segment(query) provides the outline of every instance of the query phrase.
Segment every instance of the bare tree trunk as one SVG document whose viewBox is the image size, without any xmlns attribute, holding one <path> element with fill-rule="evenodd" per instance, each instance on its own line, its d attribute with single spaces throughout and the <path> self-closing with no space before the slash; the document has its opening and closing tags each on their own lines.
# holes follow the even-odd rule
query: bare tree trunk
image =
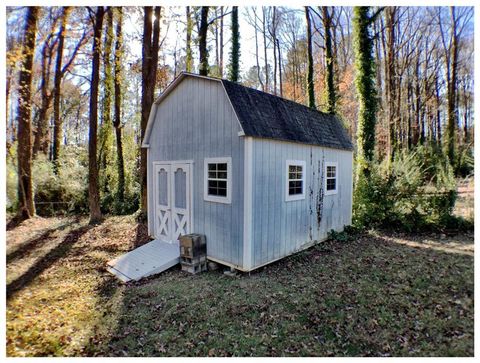
<svg viewBox="0 0 480 363">
<path fill-rule="evenodd" d="M 32 182 L 32 142 L 31 119 L 31 97 L 32 75 L 38 15 L 39 11 L 38 7 L 28 7 L 23 44 L 22 55 L 23 60 L 19 80 L 19 98 L 17 122 L 18 126 L 17 134 L 18 146 L 17 154 L 18 160 L 18 200 L 19 204 L 18 213 L 18 217 L 23 220 L 35 216 L 35 209 Z"/>
<path fill-rule="evenodd" d="M 256 12 L 253 7 L 254 18 L 255 36 L 256 57 L 257 73 L 258 80 L 264 92 L 266 91 L 265 86 L 262 80 L 261 75 L 261 71 L 259 63 L 259 58 L 258 39 L 257 19 L 257 15 Z"/>
<path fill-rule="evenodd" d="M 102 27 L 103 19 L 105 11 L 103 6 L 98 6 L 96 12 L 94 28 L 92 69 L 92 76 L 90 92 L 90 104 L 89 127 L 89 173 L 88 177 L 89 183 L 89 197 L 90 219 L 91 224 L 97 223 L 102 220 L 102 216 L 99 201 L 98 178 L 97 149 L 98 96 L 99 77 L 100 67 L 100 62 Z"/>
<path fill-rule="evenodd" d="M 48 155 L 49 143 L 49 124 L 48 120 L 53 94 L 50 90 L 50 71 L 52 59 L 52 49 L 55 43 L 50 43 L 53 36 L 54 26 L 52 26 L 52 31 L 45 41 L 42 50 L 42 76 L 40 85 L 40 89 L 42 101 L 39 112 L 33 148 L 33 155 L 34 159 L 39 152 L 45 155 Z"/>
<path fill-rule="evenodd" d="M 62 21 L 59 32 L 57 54 L 54 79 L 53 102 L 54 130 L 53 128 L 53 155 L 54 169 L 58 174 L 58 161 L 60 152 L 62 137 L 62 131 L 63 123 L 60 114 L 61 83 L 63 76 L 62 71 L 63 51 L 67 20 L 70 12 L 70 7 L 63 7 Z"/>
<path fill-rule="evenodd" d="M 121 111 L 122 93 L 121 89 L 122 85 L 122 69 L 123 47 L 123 36 L 122 32 L 123 12 L 122 7 L 117 7 L 117 13 L 118 15 L 116 29 L 116 36 L 114 60 L 114 73 L 115 85 L 114 89 L 115 93 L 114 108 L 114 119 L 113 124 L 115 129 L 116 139 L 117 163 L 118 184 L 117 195 L 118 200 L 122 203 L 124 202 L 125 187 L 125 172 L 123 152 L 121 116 Z"/>
<path fill-rule="evenodd" d="M 205 6 L 201 8 L 201 18 L 199 30 L 198 34 L 199 50 L 199 74 L 202 75 L 207 76 L 209 71 L 208 56 L 207 41 L 208 21 L 208 17 L 209 7 Z"/>
<path fill-rule="evenodd" d="M 221 78 L 223 78 L 224 58 L 224 18 L 223 20 L 224 14 L 224 8 L 222 5 L 220 8 L 220 31 L 219 48 L 220 46 L 219 55 L 220 59 L 219 60 L 219 70 Z"/>
<path fill-rule="evenodd" d="M 265 92 L 269 92 L 270 88 L 269 83 L 269 74 L 267 52 L 267 31 L 265 7 L 262 6 L 262 14 L 263 18 L 262 27 L 263 33 L 264 53 L 265 74 Z"/>
<path fill-rule="evenodd" d="M 394 159 L 396 151 L 398 147 L 396 133 L 397 119 L 398 117 L 395 111 L 397 97 L 396 74 L 395 45 L 395 39 L 396 7 L 388 7 L 385 9 L 387 41 L 386 62 L 386 79 L 385 81 L 388 106 L 387 107 L 388 111 L 389 129 L 390 160 Z"/>
<path fill-rule="evenodd" d="M 152 15 L 152 7 L 144 7 L 144 29 L 143 38 L 142 61 L 142 99 L 141 128 L 141 140 L 145 139 L 144 138 L 149 116 L 154 99 L 154 93 L 157 75 L 159 45 L 160 25 L 161 7 L 156 6 L 154 11 L 155 13 L 155 19 L 153 27 L 153 37 L 152 34 L 152 25 L 151 21 Z M 141 193 L 141 211 L 142 219 L 146 218 L 148 210 L 147 187 L 147 150 L 141 147 L 140 156 L 141 154 L 140 169 Z"/>
<path fill-rule="evenodd" d="M 215 66 L 216 64 L 218 71 L 220 67 L 220 65 L 219 38 L 219 27 L 218 22 L 215 22 L 214 36 L 215 38 Z M 218 7 L 215 7 L 214 10 L 215 10 L 215 14 L 214 15 L 216 20 L 218 17 Z"/>
<path fill-rule="evenodd" d="M 456 90 L 457 84 L 458 48 L 457 19 L 455 13 L 455 6 L 450 7 L 452 24 L 451 35 L 452 40 L 451 47 L 451 74 L 447 86 L 448 90 L 447 99 L 447 148 L 450 162 L 453 166 L 455 154 L 455 126 L 457 122 L 457 106 L 456 102 L 457 88 Z"/>
<path fill-rule="evenodd" d="M 422 96 L 420 90 L 420 79 L 419 81 L 420 73 L 420 54 L 417 54 L 416 60 L 415 73 L 415 79 L 414 77 L 415 85 L 415 126 L 413 132 L 413 137 L 412 141 L 414 145 L 417 145 L 419 141 L 423 144 L 424 138 L 424 128 L 421 124 L 421 106 Z"/>
<path fill-rule="evenodd" d="M 438 75 L 435 75 L 435 91 L 436 107 L 437 111 L 436 118 L 436 140 L 438 145 L 441 145 L 442 134 L 441 125 L 441 121 L 440 100 L 440 93 L 439 88 Z"/>
<path fill-rule="evenodd" d="M 283 87 L 282 72 L 282 68 L 281 51 L 279 39 L 276 39 L 277 43 L 278 57 L 279 78 L 280 94 L 281 97 L 283 97 Z"/>
<path fill-rule="evenodd" d="M 277 95 L 277 53 L 276 30 L 277 23 L 276 14 L 276 7 L 274 6 L 271 8 L 273 9 L 272 24 L 272 30 L 270 34 L 272 38 L 273 48 L 274 61 L 273 80 L 273 91 L 274 95 Z"/>
</svg>

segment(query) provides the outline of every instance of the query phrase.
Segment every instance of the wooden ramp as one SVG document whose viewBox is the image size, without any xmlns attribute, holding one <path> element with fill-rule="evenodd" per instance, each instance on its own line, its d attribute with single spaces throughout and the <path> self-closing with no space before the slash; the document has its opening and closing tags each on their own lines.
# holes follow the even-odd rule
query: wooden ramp
<svg viewBox="0 0 480 363">
<path fill-rule="evenodd" d="M 169 243 L 158 240 L 154 240 L 138 248 L 108 262 L 107 270 L 125 283 L 132 280 L 136 281 L 148 276 L 162 272 L 175 265 L 180 262 L 180 253 L 178 241 L 174 243 Z"/>
</svg>

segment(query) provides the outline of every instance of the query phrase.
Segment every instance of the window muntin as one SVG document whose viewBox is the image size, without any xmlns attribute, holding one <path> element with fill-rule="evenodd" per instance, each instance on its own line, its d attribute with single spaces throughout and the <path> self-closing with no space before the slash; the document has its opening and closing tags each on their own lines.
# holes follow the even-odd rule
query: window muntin
<svg viewBox="0 0 480 363">
<path fill-rule="evenodd" d="M 332 194 L 336 194 L 337 192 L 337 183 L 338 183 L 337 179 L 338 167 L 337 163 L 332 163 L 330 162 L 325 164 L 325 194 L 327 195 Z"/>
<path fill-rule="evenodd" d="M 227 188 L 228 182 L 227 178 L 228 174 L 227 167 L 227 163 L 208 163 L 208 195 L 227 197 Z"/>
<path fill-rule="evenodd" d="M 305 162 L 303 161 L 287 160 L 286 167 L 286 196 L 285 194 L 286 201 L 300 200 L 305 198 Z"/>
<path fill-rule="evenodd" d="M 228 158 L 205 158 L 205 171 L 204 169 L 205 176 L 204 181 L 205 185 L 204 190 L 204 200 L 208 201 L 224 203 L 231 203 L 231 158 L 227 157 Z"/>
<path fill-rule="evenodd" d="M 304 173 L 302 165 L 289 165 L 288 186 L 288 194 L 290 195 L 294 195 L 303 194 L 303 173 Z"/>
</svg>

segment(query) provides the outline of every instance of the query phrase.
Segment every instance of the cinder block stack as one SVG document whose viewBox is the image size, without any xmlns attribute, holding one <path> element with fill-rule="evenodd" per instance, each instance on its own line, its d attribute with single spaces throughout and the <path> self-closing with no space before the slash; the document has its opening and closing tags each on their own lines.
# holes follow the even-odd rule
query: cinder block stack
<svg viewBox="0 0 480 363">
<path fill-rule="evenodd" d="M 179 240 L 180 242 L 180 259 L 182 270 L 190 273 L 195 274 L 200 272 L 207 271 L 206 239 L 205 235 L 197 234 L 188 234 L 186 235 L 180 236 Z"/>
</svg>

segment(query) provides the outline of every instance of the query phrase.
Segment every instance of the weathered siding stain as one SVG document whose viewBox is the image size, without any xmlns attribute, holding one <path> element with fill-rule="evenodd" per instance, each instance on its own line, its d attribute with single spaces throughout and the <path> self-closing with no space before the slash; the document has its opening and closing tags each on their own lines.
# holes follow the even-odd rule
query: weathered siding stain
<svg viewBox="0 0 480 363">
<path fill-rule="evenodd" d="M 325 239 L 331 229 L 340 230 L 351 223 L 352 165 L 352 152 L 294 143 L 262 139 L 254 139 L 253 146 L 253 249 L 253 268 L 290 254 L 313 242 Z M 305 199 L 286 202 L 285 197 L 286 180 L 285 163 L 289 160 L 302 160 L 306 162 Z M 338 162 L 337 174 L 338 192 L 333 195 L 324 195 L 323 190 L 325 162 Z"/>
<path fill-rule="evenodd" d="M 243 253 L 243 186 L 244 146 L 243 139 L 237 135 L 241 129 L 221 83 L 199 78 L 187 77 L 159 104 L 149 143 L 149 165 L 157 161 L 193 160 L 193 187 L 192 191 L 193 215 L 193 232 L 207 235 L 207 254 L 211 257 L 242 267 Z M 210 157 L 225 157 L 232 156 L 232 204 L 226 204 L 204 201 L 203 191 L 204 183 L 204 159 Z M 148 189 L 153 190 L 153 173 L 149 172 Z M 153 220 L 153 208 L 149 208 L 149 220 Z M 153 193 L 149 193 L 149 204 L 153 203 Z"/>
</svg>

